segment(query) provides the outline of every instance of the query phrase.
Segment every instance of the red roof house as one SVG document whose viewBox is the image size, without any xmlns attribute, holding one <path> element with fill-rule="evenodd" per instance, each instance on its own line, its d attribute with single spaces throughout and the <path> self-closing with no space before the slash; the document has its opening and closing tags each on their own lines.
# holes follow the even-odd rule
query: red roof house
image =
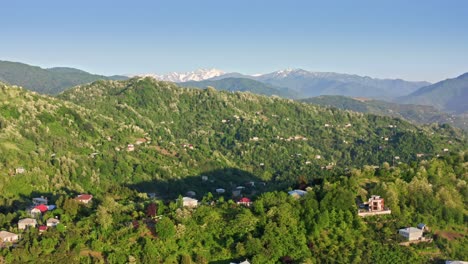
<svg viewBox="0 0 468 264">
<path fill-rule="evenodd" d="M 47 230 L 47 226 L 43 225 L 39 226 L 38 230 L 39 228 L 39 232 L 43 232 Z"/>
<path fill-rule="evenodd" d="M 76 200 L 79 202 L 87 204 L 92 200 L 93 196 L 88 194 L 82 194 L 78 195 L 75 199 Z"/>
<path fill-rule="evenodd" d="M 36 206 L 33 208 L 40 210 L 40 211 L 42 214 L 48 211 L 48 206 L 47 206 L 43 204 Z"/>
<path fill-rule="evenodd" d="M 237 200 L 237 204 L 241 205 L 250 206 L 251 206 L 252 202 L 249 198 L 245 197 L 241 198 L 238 202 Z"/>
</svg>

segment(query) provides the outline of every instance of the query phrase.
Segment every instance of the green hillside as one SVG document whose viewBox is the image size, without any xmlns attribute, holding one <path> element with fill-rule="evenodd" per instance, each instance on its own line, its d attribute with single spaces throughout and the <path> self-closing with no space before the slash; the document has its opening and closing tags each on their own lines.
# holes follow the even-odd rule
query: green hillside
<svg viewBox="0 0 468 264">
<path fill-rule="evenodd" d="M 51 262 L 80 263 L 227 263 L 248 260 L 252 263 L 434 263 L 444 259 L 466 259 L 466 209 L 468 160 L 466 139 L 459 131 L 448 126 L 416 126 L 400 119 L 325 108 L 282 98 L 261 96 L 248 93 L 181 88 L 172 83 L 158 82 L 150 78 L 136 78 L 124 81 L 98 81 L 65 91 L 56 98 L 39 94 L 0 83 L 0 229 L 22 235 L 15 247 L 0 248 L 0 262 L 12 263 Z M 41 226 L 50 218 L 58 218 L 62 223 L 41 233 L 35 228 L 18 230 L 17 221 L 28 216 L 32 197 L 44 196 L 59 208 L 36 218 Z M 434 241 L 405 247 L 398 244 L 404 240 L 395 233 L 399 228 L 418 225 L 421 221 L 432 228 L 425 236 Z M 393 214 L 362 218 L 357 215 L 358 201 L 365 201 L 373 194 L 381 195 Z M 181 197 L 191 190 L 199 201 L 197 208 L 183 207 Z M 247 207 L 234 203 L 239 197 L 231 192 L 240 188 L 243 196 L 252 199 L 254 205 Z M 90 205 L 83 205 L 72 199 L 81 192 L 95 195 Z M 297 188 L 308 190 L 301 200 L 288 195 L 287 191 Z M 227 192 L 217 195 L 216 188 L 224 188 Z M 155 194 L 155 198 L 149 198 L 147 192 Z M 22 167 L 24 172 L 15 171 Z"/>
<path fill-rule="evenodd" d="M 465 116 L 448 114 L 440 111 L 434 107 L 426 105 L 401 104 L 369 99 L 363 99 L 340 96 L 320 96 L 301 100 L 300 101 L 324 106 L 335 107 L 340 109 L 386 116 L 396 117 L 405 119 L 409 121 L 421 124 L 429 124 L 433 123 L 444 124 L 449 124 L 463 129 L 468 131 L 468 120 Z"/>
<path fill-rule="evenodd" d="M 103 79 L 106 80 L 123 80 L 127 78 L 123 76 L 113 76 L 109 77 L 91 74 L 77 69 L 69 68 L 57 68 L 45 69 L 38 67 L 16 62 L 0 61 L 0 81 L 14 85 L 18 85 L 30 90 L 46 94 L 57 94 L 68 88 L 81 84 L 89 83 L 94 81 Z"/>
<path fill-rule="evenodd" d="M 225 79 L 215 80 L 193 81 L 189 82 L 181 83 L 177 84 L 184 87 L 196 87 L 200 88 L 213 87 L 219 90 L 234 92 L 250 92 L 256 94 L 271 96 L 273 95 L 280 96 L 286 98 L 298 98 L 298 93 L 290 89 L 276 87 L 272 85 L 254 80 L 245 78 L 223 78 Z"/>
</svg>

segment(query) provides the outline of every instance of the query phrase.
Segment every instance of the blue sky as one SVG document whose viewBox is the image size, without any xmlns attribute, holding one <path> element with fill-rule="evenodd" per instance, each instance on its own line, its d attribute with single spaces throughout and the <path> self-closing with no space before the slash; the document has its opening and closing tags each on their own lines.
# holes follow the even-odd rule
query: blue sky
<svg viewBox="0 0 468 264">
<path fill-rule="evenodd" d="M 468 71 L 468 1 L 459 0 L 391 1 L 362 0 L 322 1 L 205 0 L 169 1 L 112 1 L 102 0 L 58 1 L 17 0 L 1 2 L 0 7 L 0 60 L 13 60 L 44 67 L 69 66 L 100 74 L 115 74 L 181 71 L 188 71 L 200 68 L 214 68 L 251 74 L 264 73 L 286 68 L 301 68 L 314 71 L 329 71 L 356 74 L 382 78 L 396 78 L 435 81 L 456 76 Z"/>
</svg>

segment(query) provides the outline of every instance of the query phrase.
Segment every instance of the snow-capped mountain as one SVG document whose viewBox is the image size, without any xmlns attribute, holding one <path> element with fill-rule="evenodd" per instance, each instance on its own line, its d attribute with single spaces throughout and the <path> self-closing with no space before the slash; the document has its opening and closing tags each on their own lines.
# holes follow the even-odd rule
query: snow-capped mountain
<svg viewBox="0 0 468 264">
<path fill-rule="evenodd" d="M 181 73 L 176 72 L 172 72 L 167 74 L 161 75 L 151 73 L 147 74 L 138 74 L 134 76 L 141 76 L 145 77 L 147 76 L 152 77 L 156 79 L 166 81 L 175 82 L 180 83 L 178 82 L 196 81 L 200 81 L 213 78 L 219 76 L 226 74 L 224 71 L 216 69 L 199 69 L 194 71 Z"/>
</svg>

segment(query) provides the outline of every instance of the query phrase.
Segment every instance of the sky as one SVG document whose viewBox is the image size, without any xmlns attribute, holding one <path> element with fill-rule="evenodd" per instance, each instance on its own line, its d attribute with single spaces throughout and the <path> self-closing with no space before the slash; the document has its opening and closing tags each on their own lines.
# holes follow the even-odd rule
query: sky
<svg viewBox="0 0 468 264">
<path fill-rule="evenodd" d="M 2 1 L 0 5 L 0 60 L 16 61 L 43 67 L 68 66 L 104 75 L 146 73 L 165 73 L 175 71 L 190 71 L 201 68 L 217 68 L 229 72 L 239 72 L 249 74 L 265 73 L 287 68 L 300 68 L 308 70 L 357 74 L 380 78 L 400 78 L 408 80 L 424 80 L 433 82 L 454 77 L 468 71 L 468 1 L 462 0 L 403 0 L 380 1 L 372 0 L 315 1 L 311 0 L 268 1 L 258 0 L 179 0 L 155 1 L 83 0 L 78 1 L 34 0 Z"/>
</svg>

